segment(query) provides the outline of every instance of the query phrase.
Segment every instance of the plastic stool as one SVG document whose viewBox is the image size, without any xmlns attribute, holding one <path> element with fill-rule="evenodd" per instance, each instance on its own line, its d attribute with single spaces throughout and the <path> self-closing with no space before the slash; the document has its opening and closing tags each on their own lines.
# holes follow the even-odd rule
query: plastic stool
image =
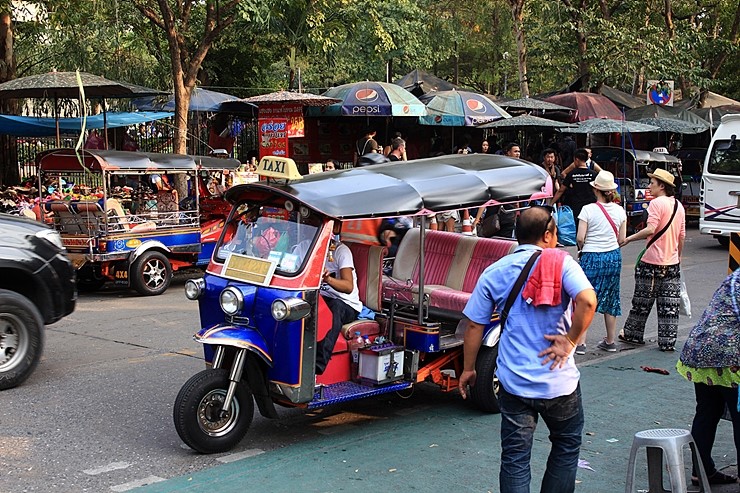
<svg viewBox="0 0 740 493">
<path fill-rule="evenodd" d="M 687 493 L 687 486 L 683 460 L 683 446 L 689 445 L 691 449 L 693 466 L 700 481 L 700 492 L 711 493 L 707 477 L 697 451 L 696 445 L 689 431 L 682 429 L 654 429 L 639 432 L 635 434 L 630 454 L 625 492 L 634 493 L 635 466 L 637 453 L 640 447 L 646 447 L 647 455 L 649 493 Z M 670 478 L 671 490 L 663 490 L 663 459 L 664 453 Z"/>
</svg>

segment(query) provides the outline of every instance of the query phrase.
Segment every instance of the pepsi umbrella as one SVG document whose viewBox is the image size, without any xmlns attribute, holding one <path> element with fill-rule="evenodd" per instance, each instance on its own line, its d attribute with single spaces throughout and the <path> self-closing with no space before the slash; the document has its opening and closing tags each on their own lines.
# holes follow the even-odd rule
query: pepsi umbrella
<svg viewBox="0 0 740 493">
<path fill-rule="evenodd" d="M 420 100 L 426 104 L 428 114 L 419 118 L 419 123 L 425 125 L 454 126 L 476 126 L 481 124 L 511 117 L 507 112 L 484 95 L 466 91 L 451 90 L 428 93 L 420 97 Z"/>
<path fill-rule="evenodd" d="M 385 116 L 406 116 L 415 117 L 427 115 L 426 107 L 411 93 L 399 86 L 389 83 L 367 81 L 341 85 L 328 90 L 321 95 L 337 99 L 341 102 L 319 108 L 309 107 L 309 116 L 358 116 L 362 117 Z"/>
</svg>

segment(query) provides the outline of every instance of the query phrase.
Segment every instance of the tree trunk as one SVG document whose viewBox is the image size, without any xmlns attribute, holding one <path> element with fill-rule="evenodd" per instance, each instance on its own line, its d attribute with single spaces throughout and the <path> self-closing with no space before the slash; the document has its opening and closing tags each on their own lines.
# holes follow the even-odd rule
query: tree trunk
<svg viewBox="0 0 740 493">
<path fill-rule="evenodd" d="M 0 83 L 14 79 L 16 75 L 16 60 L 14 55 L 12 21 L 10 13 L 6 12 L 0 14 Z M 20 183 L 17 148 L 17 142 L 15 136 L 3 135 L 0 138 L 0 185 L 10 186 Z M 2 100 L 0 111 L 5 114 L 17 114 L 17 100 Z"/>
<path fill-rule="evenodd" d="M 513 27 L 517 46 L 519 79 L 520 97 L 528 97 L 530 94 L 528 85 L 527 64 L 527 52 L 523 19 L 523 14 L 524 0 L 509 0 L 512 10 Z"/>
</svg>

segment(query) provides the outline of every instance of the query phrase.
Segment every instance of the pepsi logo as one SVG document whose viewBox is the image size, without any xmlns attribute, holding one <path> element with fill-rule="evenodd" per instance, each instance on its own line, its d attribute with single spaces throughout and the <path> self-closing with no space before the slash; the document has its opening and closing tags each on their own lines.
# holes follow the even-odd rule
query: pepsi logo
<svg viewBox="0 0 740 493">
<path fill-rule="evenodd" d="M 468 99 L 466 102 L 466 106 L 472 111 L 478 113 L 485 113 L 486 111 L 486 107 L 481 101 L 473 99 Z"/>
<path fill-rule="evenodd" d="M 442 122 L 442 116 L 440 115 L 435 115 L 434 119 L 435 123 L 439 123 L 438 124 Z"/>
<path fill-rule="evenodd" d="M 402 109 L 403 113 L 405 114 L 409 113 L 410 109 L 411 108 L 407 105 L 404 105 Z"/>
<path fill-rule="evenodd" d="M 355 96 L 357 100 L 365 102 L 373 102 L 378 99 L 379 95 L 377 91 L 373 89 L 363 89 L 356 91 Z"/>
</svg>

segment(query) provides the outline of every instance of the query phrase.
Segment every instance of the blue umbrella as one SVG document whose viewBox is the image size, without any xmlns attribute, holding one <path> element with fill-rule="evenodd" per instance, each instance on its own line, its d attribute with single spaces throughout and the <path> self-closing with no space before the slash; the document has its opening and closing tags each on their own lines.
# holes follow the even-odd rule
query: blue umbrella
<svg viewBox="0 0 740 493">
<path fill-rule="evenodd" d="M 465 91 L 452 90 L 433 92 L 421 96 L 420 100 L 426 104 L 428 115 L 419 118 L 419 123 L 425 125 L 454 126 L 474 126 L 506 118 L 512 118 L 509 114 L 486 96 L 476 93 Z"/>
<path fill-rule="evenodd" d="M 309 107 L 309 116 L 359 116 L 363 117 L 382 116 L 405 116 L 416 117 L 426 115 L 427 111 L 425 106 L 411 93 L 397 85 L 388 83 L 366 81 L 337 86 L 326 91 L 322 95 L 340 100 L 341 102 L 319 108 Z"/>
<path fill-rule="evenodd" d="M 215 112 L 219 111 L 221 103 L 229 101 L 235 101 L 239 99 L 238 97 L 231 95 L 199 88 L 195 88 L 192 92 L 188 111 Z M 155 97 L 147 97 L 134 99 L 132 102 L 139 110 L 146 111 L 175 111 L 175 100 L 174 95 L 170 95 L 163 98 Z"/>
</svg>

